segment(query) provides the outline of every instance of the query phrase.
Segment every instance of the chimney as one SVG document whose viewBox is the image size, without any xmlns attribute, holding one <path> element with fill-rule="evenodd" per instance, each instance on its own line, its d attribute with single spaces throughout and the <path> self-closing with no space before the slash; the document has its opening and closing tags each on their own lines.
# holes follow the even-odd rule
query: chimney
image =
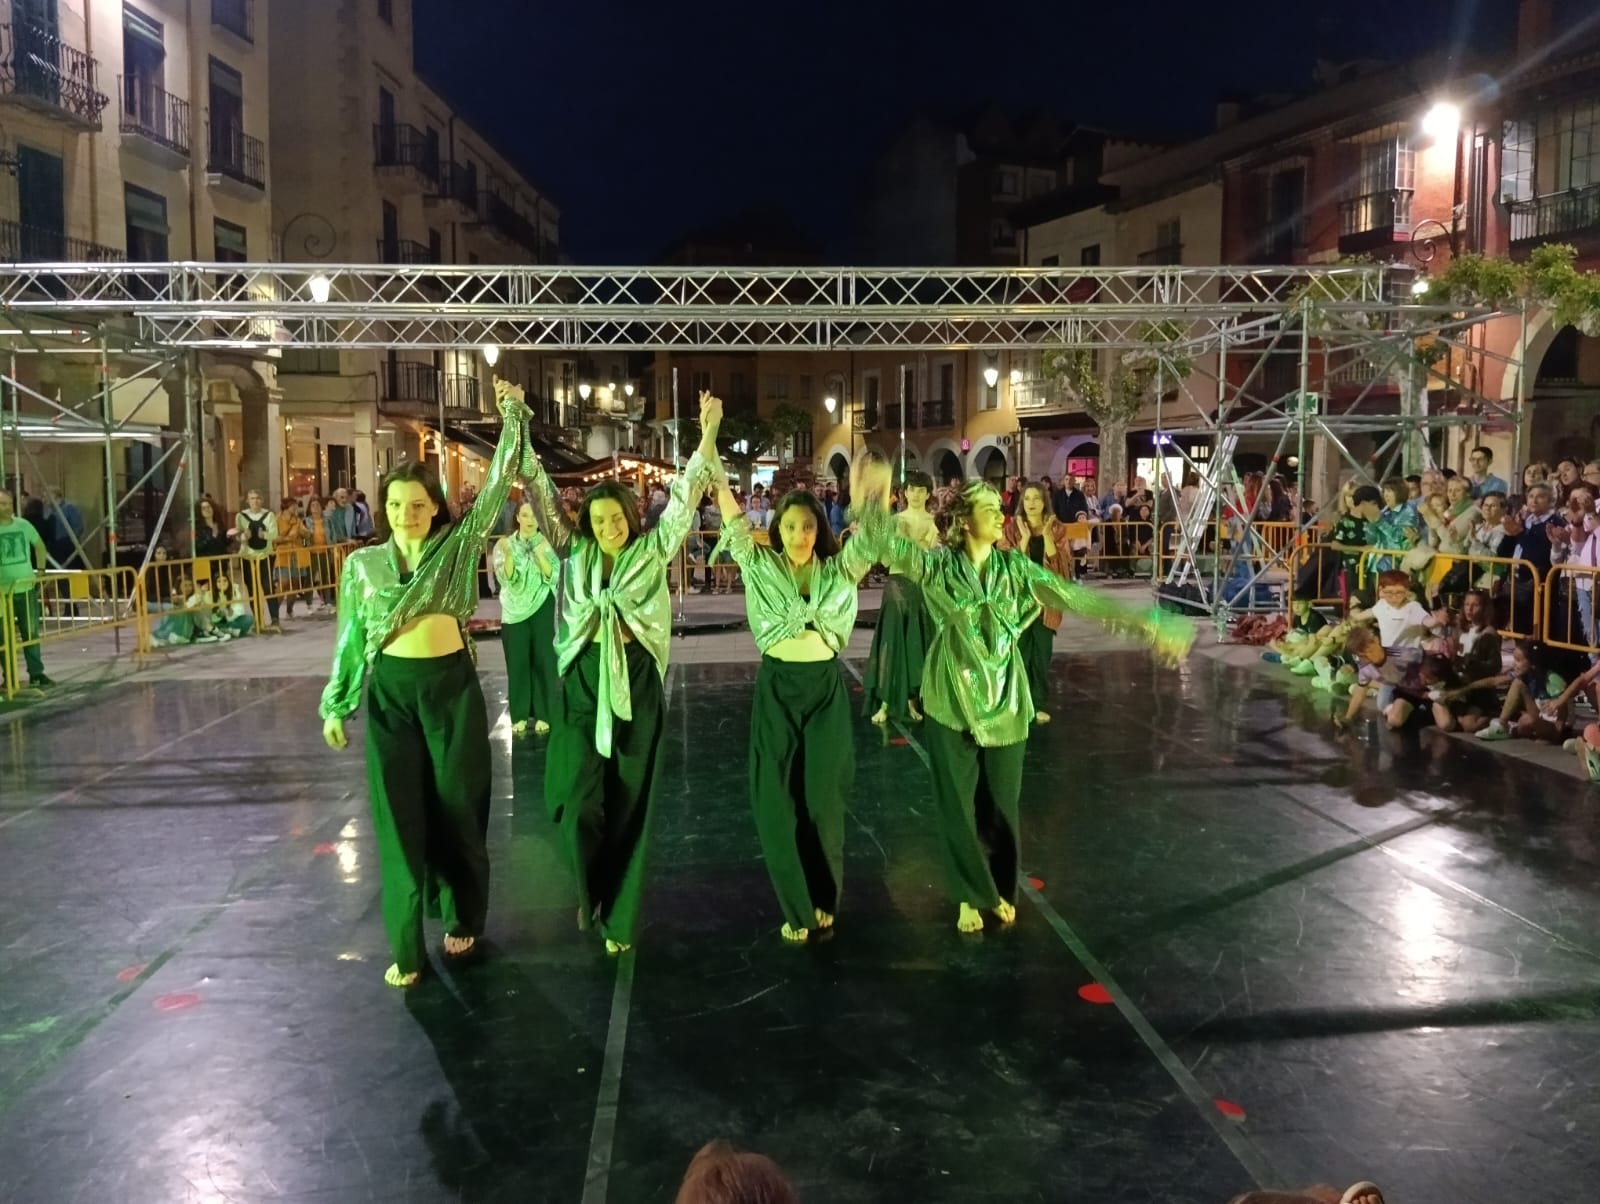
<svg viewBox="0 0 1600 1204">
<path fill-rule="evenodd" d="M 1543 54 L 1549 46 L 1553 23 L 1553 0 L 1521 0 L 1518 15 L 1517 50 L 1519 58 L 1525 59 Z"/>
</svg>

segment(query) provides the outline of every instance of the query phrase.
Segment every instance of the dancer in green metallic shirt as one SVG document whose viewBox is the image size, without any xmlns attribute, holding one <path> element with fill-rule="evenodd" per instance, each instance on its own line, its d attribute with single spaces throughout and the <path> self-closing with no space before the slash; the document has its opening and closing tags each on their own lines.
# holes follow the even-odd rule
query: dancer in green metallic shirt
<svg viewBox="0 0 1600 1204">
<path fill-rule="evenodd" d="M 929 752 L 935 808 L 941 832 L 948 885 L 959 906 L 958 928 L 963 932 L 981 931 L 985 909 L 1006 925 L 1014 921 L 1020 851 L 1018 810 L 1023 756 L 1034 711 L 1021 652 L 1021 635 L 1046 606 L 1097 620 L 1107 628 L 1147 640 L 1166 661 L 1181 660 L 1194 640 L 1194 626 L 1179 616 L 1127 608 L 1032 561 L 1022 552 L 996 549 L 1004 520 L 998 492 L 980 481 L 966 485 L 946 510 L 950 520 L 942 548 L 926 551 L 898 535 L 888 535 L 885 565 L 920 582 L 935 630 L 923 677 L 924 738 Z"/>
<path fill-rule="evenodd" d="M 786 493 L 771 513 L 770 548 L 757 547 L 724 475 L 718 481 L 718 500 L 723 515 L 722 544 L 740 567 L 750 627 L 762 655 L 751 714 L 749 773 L 751 796 L 764 857 L 784 918 L 782 938 L 798 943 L 834 925 L 842 889 L 845 806 L 854 774 L 851 709 L 837 661 L 853 630 L 858 604 L 858 585 L 881 553 L 882 534 L 889 521 L 886 500 L 891 471 L 884 462 L 863 457 L 852 472 L 851 492 L 860 530 L 839 548 L 820 502 L 807 490 Z"/>
<path fill-rule="evenodd" d="M 345 560 L 339 589 L 338 630 L 332 673 L 321 702 L 325 741 L 334 749 L 346 748 L 345 722 L 358 707 L 369 668 L 366 758 L 371 808 L 382 882 L 382 911 L 395 962 L 384 976 L 389 985 L 405 989 L 418 982 L 425 965 L 424 914 L 436 914 L 446 922 L 445 956 L 452 961 L 471 956 L 483 931 L 490 888 L 486 838 L 490 793 L 490 753 L 486 707 L 465 626 L 478 604 L 477 566 L 521 461 L 527 411 L 521 389 L 498 379 L 494 387 L 504 426 L 484 485 L 474 506 L 454 524 L 435 473 L 422 463 L 405 462 L 390 470 L 380 484 L 379 544 L 352 552 Z"/>
<path fill-rule="evenodd" d="M 524 735 L 532 718 L 536 735 L 550 732 L 550 718 L 554 714 L 557 686 L 553 584 L 560 566 L 551 544 L 539 531 L 534 506 L 525 500 L 516 511 L 516 531 L 496 543 L 492 556 L 495 575 L 500 584 L 501 640 L 508 676 L 509 710 L 514 735 Z"/>
<path fill-rule="evenodd" d="M 700 403 L 702 443 L 671 487 L 668 504 L 654 528 L 642 533 L 635 494 L 621 482 L 594 486 L 584 498 L 575 524 L 568 518 L 552 482 L 530 449 L 523 464 L 542 529 L 564 557 L 557 589 L 556 646 L 563 693 L 552 723 L 545 778 L 546 807 L 560 829 L 579 892 L 579 927 L 599 926 L 608 952 L 616 954 L 631 948 L 637 923 L 664 722 L 663 686 L 671 641 L 671 609 L 666 569 L 681 547 L 696 513 L 695 505 L 716 472 L 715 440 L 722 413 L 722 402 L 702 392 Z"/>
<path fill-rule="evenodd" d="M 900 574 L 891 574 L 882 594 L 879 614 L 863 678 L 864 710 L 874 724 L 884 725 L 892 718 L 919 721 L 923 718 L 916 702 L 928 645 L 932 634 L 919 585 Z M 913 469 L 905 473 L 906 509 L 894 517 L 898 533 L 927 550 L 939 542 L 938 526 L 926 507 L 933 488 L 930 475 Z"/>
</svg>

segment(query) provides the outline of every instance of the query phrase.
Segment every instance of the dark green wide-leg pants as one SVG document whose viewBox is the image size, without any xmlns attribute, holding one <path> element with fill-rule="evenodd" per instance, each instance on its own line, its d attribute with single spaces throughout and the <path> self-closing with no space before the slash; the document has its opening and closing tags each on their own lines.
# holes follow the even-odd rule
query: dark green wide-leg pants
<svg viewBox="0 0 1600 1204">
<path fill-rule="evenodd" d="M 849 699 L 836 660 L 792 664 L 764 656 L 758 671 L 752 710 L 750 748 L 750 788 L 759 839 L 785 921 L 796 930 L 816 927 L 815 909 L 837 915 L 842 888 L 845 808 L 854 773 L 854 750 Z"/>
<path fill-rule="evenodd" d="M 555 649 L 555 601 L 552 595 L 531 617 L 519 622 L 501 625 L 501 636 L 508 677 L 509 712 L 512 723 L 525 722 L 535 719 L 551 722 L 557 709 L 558 691 L 557 659 Z"/>
<path fill-rule="evenodd" d="M 882 705 L 886 706 L 890 718 L 910 719 L 908 703 L 919 696 L 927 647 L 931 640 L 930 622 L 920 584 L 908 578 L 891 574 L 882 594 L 879 614 L 863 676 L 863 714 L 870 717 Z"/>
<path fill-rule="evenodd" d="M 625 647 L 633 720 L 614 720 L 612 757 L 602 757 L 595 748 L 594 735 L 601 658 L 598 646 L 591 643 L 562 679 L 562 703 L 552 729 L 546 764 L 546 804 L 553 820 L 559 824 L 578 890 L 580 916 L 585 923 L 597 911 L 603 935 L 619 944 L 633 944 L 644 881 L 648 839 L 664 724 L 664 697 L 660 673 L 648 652 L 636 642 Z"/>
<path fill-rule="evenodd" d="M 1032 703 L 1035 710 L 1048 709 L 1049 689 L 1049 670 L 1052 657 L 1055 632 L 1046 627 L 1041 619 L 1037 619 L 1024 630 L 1019 638 L 1020 649 Z"/>
<path fill-rule="evenodd" d="M 382 912 L 395 963 L 403 975 L 421 970 L 425 961 L 423 921 L 425 912 L 441 915 L 451 936 L 480 936 L 484 930 L 491 872 L 485 843 L 490 799 L 490 752 L 486 704 L 472 659 L 464 650 L 444 657 L 417 659 L 378 655 L 369 683 L 366 754 L 371 805 L 382 883 Z"/>
<path fill-rule="evenodd" d="M 930 719 L 923 730 L 931 766 L 935 807 L 942 843 L 948 885 L 953 898 L 979 909 L 991 909 L 1002 900 L 1015 903 L 1020 855 L 1019 803 L 1025 743 L 988 747 L 978 746 L 969 733 L 957 731 Z"/>
</svg>

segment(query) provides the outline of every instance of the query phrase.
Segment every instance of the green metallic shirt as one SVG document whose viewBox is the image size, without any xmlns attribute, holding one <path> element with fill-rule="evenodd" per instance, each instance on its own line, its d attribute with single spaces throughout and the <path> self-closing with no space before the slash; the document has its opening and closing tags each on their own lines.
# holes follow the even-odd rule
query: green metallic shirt
<svg viewBox="0 0 1600 1204">
<path fill-rule="evenodd" d="M 758 648 L 763 654 L 782 640 L 799 637 L 809 627 L 814 628 L 835 655 L 844 649 L 853 630 L 858 608 L 858 584 L 879 557 L 880 545 L 872 538 L 859 533 L 846 541 L 836 556 L 823 560 L 814 559 L 808 596 L 802 596 L 786 555 L 775 549 L 756 546 L 748 524 L 741 517 L 723 524 L 721 543 L 739 566 L 744 584 L 748 622 Z M 863 517 L 863 529 L 874 525 Z"/>
<path fill-rule="evenodd" d="M 475 503 L 460 520 L 429 537 L 415 572 L 405 575 L 399 551 L 393 539 L 381 545 L 357 549 L 345 558 L 339 588 L 337 636 L 330 679 L 322 694 L 320 714 L 323 719 L 349 717 L 358 707 L 367 670 L 383 647 L 409 622 L 428 614 L 450 614 L 461 626 L 465 646 L 474 649 L 465 627 L 478 605 L 477 571 L 479 558 L 511 488 L 523 450 L 524 421 L 530 412 L 521 402 L 507 401 L 500 405 L 504 423 L 487 479 Z"/>
<path fill-rule="evenodd" d="M 558 562 L 548 540 L 537 531 L 532 538 L 526 538 L 517 532 L 496 542 L 491 558 L 500 587 L 499 596 L 503 623 L 512 624 L 524 621 L 541 609 L 553 593 Z M 541 566 L 551 571 L 551 577 L 544 576 Z"/>
<path fill-rule="evenodd" d="M 578 532 L 565 512 L 553 483 L 530 451 L 523 464 L 539 525 L 563 557 L 557 588 L 556 645 L 559 673 L 565 676 L 590 643 L 597 643 L 602 661 L 594 741 L 600 756 L 610 757 L 615 720 L 632 720 L 631 696 L 625 650 L 624 630 L 650 654 L 663 678 L 668 667 L 672 616 L 666 569 L 679 550 L 696 515 L 695 503 L 713 477 L 716 469 L 697 451 L 671 485 L 668 502 L 655 527 L 631 541 L 615 558 L 608 578 L 599 542 Z"/>
<path fill-rule="evenodd" d="M 1030 561 L 1024 552 L 994 549 L 980 572 L 964 551 L 941 547 L 927 552 L 899 535 L 888 537 L 885 563 L 893 572 L 920 582 L 934 633 L 925 661 L 921 688 L 923 712 L 948 728 L 968 732 L 979 746 L 1001 746 L 1025 742 L 1035 714 L 1020 650 L 1020 636 L 1046 606 L 1094 619 L 1110 630 L 1143 638 L 1168 658 L 1183 654 L 1193 641 L 1194 627 L 1177 615 L 1129 608 Z"/>
</svg>

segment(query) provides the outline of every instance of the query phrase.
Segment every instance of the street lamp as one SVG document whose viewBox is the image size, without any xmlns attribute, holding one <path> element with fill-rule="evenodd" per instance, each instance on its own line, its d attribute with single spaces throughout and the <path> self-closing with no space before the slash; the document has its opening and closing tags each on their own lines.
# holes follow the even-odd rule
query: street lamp
<svg viewBox="0 0 1600 1204">
<path fill-rule="evenodd" d="M 1011 368 L 1009 375 L 1009 381 L 1012 387 L 1014 388 L 1020 385 L 1023 379 L 1023 374 L 1020 368 Z"/>
<path fill-rule="evenodd" d="M 1461 112 L 1457 105 L 1442 101 L 1434 104 L 1422 118 L 1421 129 L 1426 138 L 1436 141 L 1452 140 L 1460 126 Z"/>
<path fill-rule="evenodd" d="M 480 348 L 480 352 L 487 366 L 493 368 L 499 361 L 501 354 L 500 348 L 496 345 L 492 344 L 485 344 Z"/>
<path fill-rule="evenodd" d="M 831 415 L 835 413 L 838 403 L 836 398 L 832 395 L 825 397 L 824 402 L 825 409 Z"/>
<path fill-rule="evenodd" d="M 999 372 L 997 368 L 991 365 L 983 370 L 983 378 L 988 388 L 993 389 L 997 387 L 999 376 Z"/>
<path fill-rule="evenodd" d="M 587 403 L 591 395 L 592 390 L 590 385 L 586 381 L 578 386 L 578 393 L 582 402 Z"/>
<path fill-rule="evenodd" d="M 624 384 L 624 392 L 625 396 L 631 399 L 635 393 L 635 387 L 631 382 Z"/>
<path fill-rule="evenodd" d="M 320 272 L 311 276 L 308 282 L 310 294 L 315 304 L 326 304 L 331 296 L 332 280 L 325 274 Z"/>
</svg>

